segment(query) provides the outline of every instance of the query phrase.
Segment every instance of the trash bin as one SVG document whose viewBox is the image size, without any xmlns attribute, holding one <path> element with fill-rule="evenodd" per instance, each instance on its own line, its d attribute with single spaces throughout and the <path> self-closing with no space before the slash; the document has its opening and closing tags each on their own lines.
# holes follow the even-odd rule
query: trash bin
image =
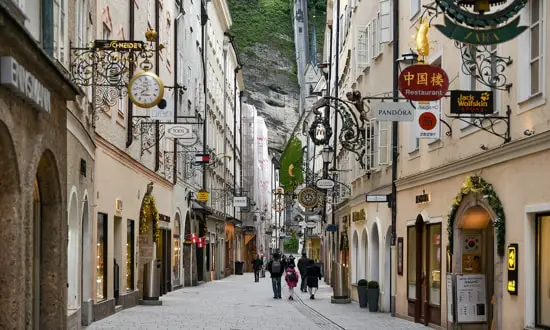
<svg viewBox="0 0 550 330">
<path fill-rule="evenodd" d="M 144 290 L 143 297 L 144 300 L 158 300 L 160 293 L 160 260 L 152 260 L 144 265 L 144 279 L 143 286 Z"/>
<path fill-rule="evenodd" d="M 235 275 L 243 275 L 243 270 L 244 262 L 238 261 L 236 261 L 235 264 Z"/>
</svg>

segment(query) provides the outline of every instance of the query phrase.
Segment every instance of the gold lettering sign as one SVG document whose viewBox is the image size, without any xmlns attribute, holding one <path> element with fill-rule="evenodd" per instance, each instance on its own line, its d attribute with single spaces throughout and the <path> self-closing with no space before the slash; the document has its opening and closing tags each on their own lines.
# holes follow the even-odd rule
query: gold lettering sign
<svg viewBox="0 0 550 330">
<path fill-rule="evenodd" d="M 366 215 L 364 209 L 359 210 L 361 211 L 353 212 L 352 215 L 352 221 L 355 222 L 360 221 L 364 221 L 366 219 Z"/>
<path fill-rule="evenodd" d="M 94 48 L 101 50 L 106 50 L 127 51 L 140 51 L 144 49 L 144 41 L 114 40 L 94 40 Z"/>
</svg>

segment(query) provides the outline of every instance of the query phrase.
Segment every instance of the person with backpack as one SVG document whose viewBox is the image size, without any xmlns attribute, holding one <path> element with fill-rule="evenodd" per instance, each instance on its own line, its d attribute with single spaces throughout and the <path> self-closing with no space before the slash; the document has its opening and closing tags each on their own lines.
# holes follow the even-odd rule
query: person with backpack
<svg viewBox="0 0 550 330">
<path fill-rule="evenodd" d="M 281 299 L 281 278 L 284 272 L 284 266 L 280 256 L 278 253 L 273 255 L 273 260 L 268 263 L 267 268 L 271 275 L 273 291 L 274 295 L 274 299 Z"/>
<path fill-rule="evenodd" d="M 295 268 L 295 264 L 292 260 L 289 264 L 287 271 L 286 270 L 285 280 L 289 289 L 289 300 L 294 300 L 294 289 L 297 285 L 298 281 L 298 273 Z"/>
</svg>

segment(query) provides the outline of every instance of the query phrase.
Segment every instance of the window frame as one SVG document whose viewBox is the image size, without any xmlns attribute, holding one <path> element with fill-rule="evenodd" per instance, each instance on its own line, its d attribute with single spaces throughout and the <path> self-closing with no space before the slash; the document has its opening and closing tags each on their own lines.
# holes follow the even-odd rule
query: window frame
<svg viewBox="0 0 550 330">
<path fill-rule="evenodd" d="M 550 329 L 550 325 L 544 325 L 540 323 L 539 324 L 541 315 L 539 311 L 540 305 L 539 298 L 540 300 L 540 273 L 541 269 L 540 264 L 543 259 L 541 255 L 540 246 L 540 235 L 541 237 L 540 229 L 542 218 L 550 216 L 550 213 L 541 213 L 536 215 L 535 220 L 535 295 L 534 299 L 535 305 L 535 327 L 543 329 Z"/>
<path fill-rule="evenodd" d="M 100 231 L 102 235 L 103 249 L 102 247 L 103 258 L 101 258 L 103 267 L 102 281 L 102 285 L 103 297 L 100 299 L 98 296 L 98 288 L 97 281 L 98 275 L 97 270 L 99 258 L 99 254 L 96 255 L 96 290 L 95 294 L 96 302 L 105 301 L 108 299 L 108 271 L 109 267 L 108 256 L 108 214 L 100 212 L 98 212 L 96 225 L 97 229 L 96 238 L 96 253 L 98 253 Z M 100 224 L 100 218 L 101 220 L 101 227 Z"/>
<path fill-rule="evenodd" d="M 544 19 L 543 15 L 545 14 L 544 9 L 543 1 L 539 0 L 532 0 L 529 3 L 529 45 L 530 43 L 529 52 L 529 77 L 530 87 L 529 91 L 530 97 L 533 97 L 542 94 L 543 86 L 542 82 L 543 78 L 541 72 L 543 68 L 542 66 L 544 59 L 544 55 L 543 46 L 544 48 L 543 36 L 545 32 L 544 29 Z M 539 32 L 538 43 L 538 55 L 534 60 L 533 57 L 532 51 L 533 49 L 533 30 L 536 26 Z M 538 62 L 538 90 L 535 92 L 533 92 L 533 71 L 532 66 L 534 62 Z M 535 1 L 536 1 L 539 7 L 538 10 L 538 20 L 533 23 L 533 14 L 532 16 Z"/>
<path fill-rule="evenodd" d="M 128 278 L 126 281 L 126 292 L 130 292 L 135 291 L 135 221 L 131 219 L 127 219 L 127 240 L 127 244 L 129 244 L 130 250 L 130 255 L 126 255 L 127 260 L 126 261 L 127 265 L 126 266 L 127 271 L 126 275 Z M 131 269 L 130 273 L 128 273 L 128 269 Z M 130 283 L 130 287 L 128 287 L 128 283 Z M 128 242 L 129 237 L 131 242 Z M 127 266 L 130 265 L 130 267 Z"/>
</svg>

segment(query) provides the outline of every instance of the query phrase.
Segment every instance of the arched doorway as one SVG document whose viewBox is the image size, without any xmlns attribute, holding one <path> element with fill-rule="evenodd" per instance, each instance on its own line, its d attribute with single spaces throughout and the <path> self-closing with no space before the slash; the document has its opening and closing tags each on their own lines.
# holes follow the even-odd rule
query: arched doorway
<svg viewBox="0 0 550 330">
<path fill-rule="evenodd" d="M 185 286 L 193 286 L 193 257 L 192 259 L 193 253 L 193 245 L 190 240 L 192 231 L 192 225 L 190 212 L 187 212 L 185 218 L 184 226 L 183 251 L 184 283 Z"/>
<path fill-rule="evenodd" d="M 180 213 L 176 212 L 174 219 L 175 219 L 174 224 L 173 245 L 174 243 L 173 249 L 174 249 L 172 265 L 173 273 L 172 277 L 173 279 L 173 287 L 181 285 L 181 237 L 181 224 Z"/>
<path fill-rule="evenodd" d="M 32 265 L 33 273 L 33 328 L 47 329 L 66 321 L 66 314 L 63 309 L 58 307 L 65 303 L 63 295 L 60 290 L 67 285 L 60 273 L 64 271 L 58 265 L 65 265 L 64 254 L 59 252 L 65 246 L 63 231 L 66 230 L 66 225 L 63 221 L 63 213 L 66 206 L 62 201 L 58 172 L 54 155 L 51 151 L 45 150 L 39 162 L 34 183 L 33 232 L 33 261 Z M 56 282 L 52 283 L 52 274 L 58 274 Z"/>
<path fill-rule="evenodd" d="M 353 253 L 352 258 L 352 263 L 353 267 L 352 274 L 352 283 L 357 283 L 357 282 L 360 278 L 360 266 L 359 249 L 359 245 L 357 231 L 354 231 L 353 237 L 352 240 L 352 249 Z"/>
<path fill-rule="evenodd" d="M 78 309 L 80 302 L 80 279 L 79 272 L 81 263 L 80 256 L 80 235 L 81 237 L 80 223 L 78 213 L 78 200 L 77 189 L 73 186 L 70 193 L 68 209 L 68 228 L 67 273 L 68 279 L 67 294 L 67 307 L 69 311 Z"/>
<path fill-rule="evenodd" d="M 361 243 L 362 249 L 362 256 L 363 264 L 361 276 L 363 279 L 367 279 L 367 278 L 369 274 L 369 257 L 368 234 L 366 229 L 364 229 L 362 233 Z"/>
<path fill-rule="evenodd" d="M 92 278 L 91 280 L 92 273 L 91 268 L 92 270 L 92 237 L 90 224 L 89 203 L 87 193 L 85 190 L 83 201 L 81 228 L 81 239 L 82 243 L 81 254 L 81 262 L 82 268 L 80 276 L 81 280 L 81 306 L 83 307 L 91 303 L 92 297 Z M 90 319 L 91 315 L 86 315 L 82 312 L 82 319 L 83 325 L 88 325 L 91 321 Z"/>
<path fill-rule="evenodd" d="M 390 312 L 390 304 L 391 294 L 390 290 L 391 284 L 390 286 L 391 280 L 391 270 L 390 272 L 391 266 L 391 226 L 389 226 L 386 233 L 384 243 L 385 248 L 384 259 L 384 278 L 383 287 L 384 291 L 383 300 L 383 311 Z"/>
<path fill-rule="evenodd" d="M 371 236 L 371 266 L 371 270 L 370 281 L 375 281 L 379 282 L 379 276 L 380 270 L 379 264 L 380 260 L 379 253 L 380 250 L 379 245 L 379 232 L 377 223 L 375 222 L 372 227 Z"/>
<path fill-rule="evenodd" d="M 496 302 L 492 297 L 500 297 L 495 294 L 495 229 L 493 225 L 492 217 L 487 208 L 480 205 L 476 202 L 472 205 L 466 201 L 462 211 L 458 214 L 455 222 L 454 237 L 455 242 L 453 249 L 453 272 L 461 274 L 481 274 L 485 276 L 487 321 L 487 328 L 491 327 L 492 320 L 494 319 L 495 311 L 493 307 Z M 468 200 L 473 200 L 475 196 L 471 196 Z"/>
<path fill-rule="evenodd" d="M 0 248 L 3 255 L 15 256 L 21 253 L 18 244 L 14 244 L 17 239 L 21 237 L 22 230 L 21 213 L 22 200 L 19 178 L 19 167 L 17 161 L 17 157 L 11 136 L 7 127 L 0 121 L 0 163 L 0 202 L 0 207 L 3 211 L 0 221 L 2 228 L 0 232 Z M 24 295 L 25 289 L 23 280 L 14 280 L 21 278 L 22 262 L 21 258 L 13 259 L 2 257 L 0 261 L 0 283 L 4 283 L 0 288 L 0 307 L 2 311 L 0 315 L 0 328 L 4 329 L 11 328 L 25 328 L 24 318 L 25 304 Z"/>
</svg>

